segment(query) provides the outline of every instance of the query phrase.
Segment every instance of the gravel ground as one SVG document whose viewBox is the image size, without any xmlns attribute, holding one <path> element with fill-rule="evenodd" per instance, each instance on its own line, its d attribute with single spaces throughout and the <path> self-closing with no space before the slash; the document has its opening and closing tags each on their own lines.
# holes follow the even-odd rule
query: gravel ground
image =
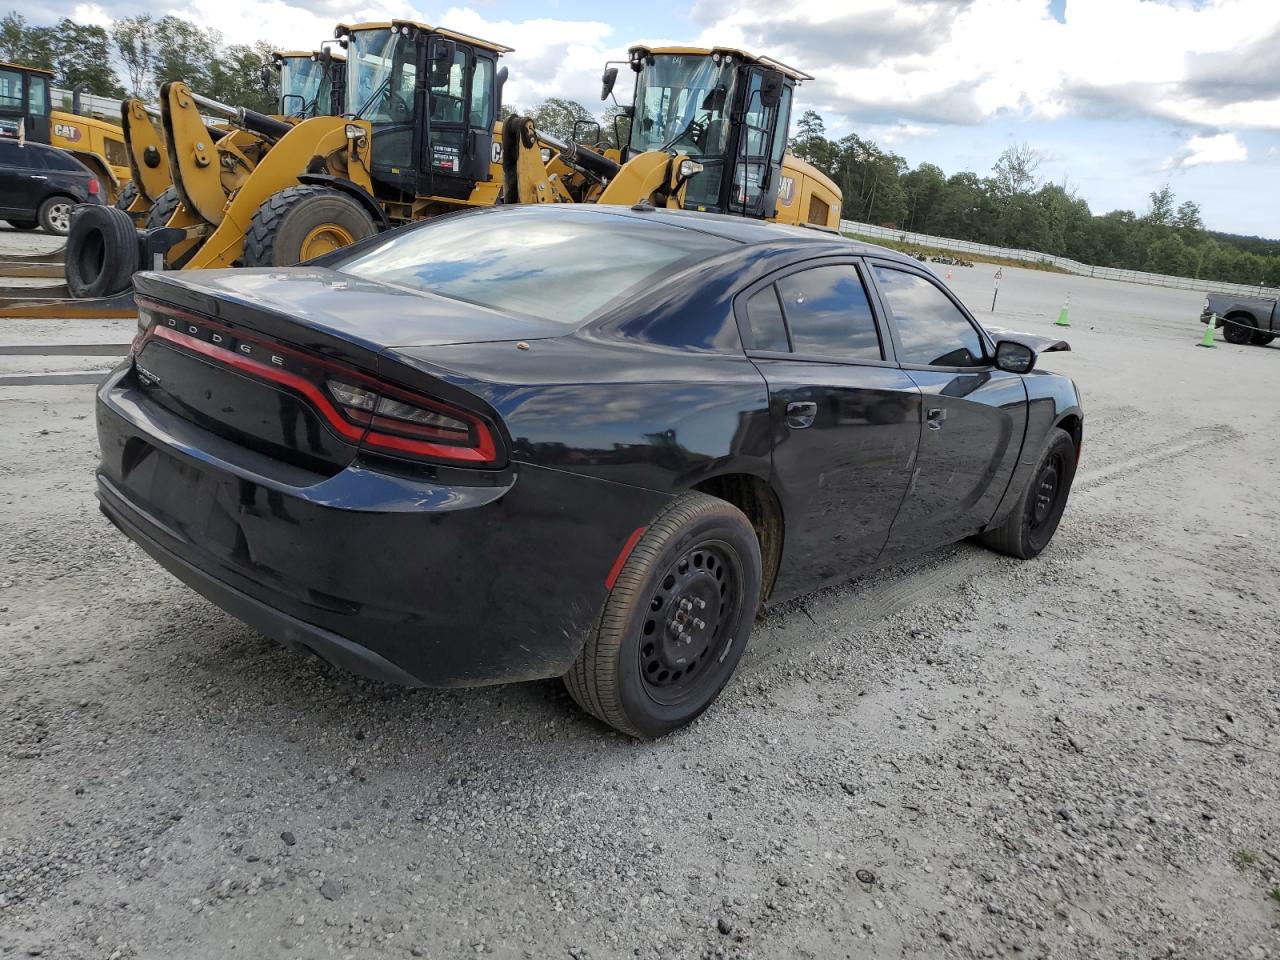
<svg viewBox="0 0 1280 960">
<path fill-rule="evenodd" d="M 668 957 L 841 957 L 1280 958 L 1280 637 L 1273 601 L 1280 579 L 1280 502 L 1274 496 L 1280 453 L 1280 346 L 1196 349 L 1200 295 L 1007 269 L 994 322 L 1043 333 L 1070 292 L 1073 352 L 1046 364 L 1076 377 L 1087 402 L 1084 460 L 1062 528 L 1042 558 L 1023 564 L 965 544 L 804 599 L 760 621 L 741 671 L 717 706 L 692 727 L 656 744 L 633 743 L 577 713 L 557 681 L 466 691 L 406 691 L 363 681 L 287 653 L 180 586 L 109 526 L 94 508 L 91 386 L 0 385 L 0 955 L 78 958 Z M 0 321 L 0 344 L 128 342 L 131 323 Z M 983 314 L 990 301 L 990 268 L 954 269 L 952 285 Z M 111 360 L 94 355 L 68 367 L 63 353 L 43 369 L 100 369 Z"/>
</svg>

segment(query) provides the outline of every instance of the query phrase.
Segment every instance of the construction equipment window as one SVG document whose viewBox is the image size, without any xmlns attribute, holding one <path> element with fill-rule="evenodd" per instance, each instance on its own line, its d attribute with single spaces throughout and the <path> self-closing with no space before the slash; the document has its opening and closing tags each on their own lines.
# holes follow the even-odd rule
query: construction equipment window
<svg viewBox="0 0 1280 960">
<path fill-rule="evenodd" d="M 28 111 L 34 116 L 44 116 L 48 111 L 46 100 L 47 83 L 45 77 L 32 75 L 28 79 Z"/>
<path fill-rule="evenodd" d="M 473 73 L 470 103 L 469 127 L 487 129 L 492 125 L 491 107 L 494 65 L 492 60 L 477 57 Z"/>
<path fill-rule="evenodd" d="M 22 74 L 16 71 L 5 69 L 0 69 L 0 109 L 23 111 L 23 102 Z"/>
<path fill-rule="evenodd" d="M 406 37 L 378 30 L 356 32 L 350 41 L 348 65 L 347 112 L 356 117 L 376 123 L 407 123 L 412 120 L 416 77 L 413 42 Z"/>
<path fill-rule="evenodd" d="M 734 69 L 727 56 L 717 63 L 710 57 L 699 55 L 657 55 L 641 71 L 630 145 L 632 150 L 676 149 L 692 156 L 723 156 L 727 149 L 728 129 L 727 117 L 733 97 Z"/>
<path fill-rule="evenodd" d="M 430 69 L 431 89 L 431 120 L 436 123 L 455 123 L 460 124 L 464 122 L 464 108 L 466 53 L 460 49 L 455 52 L 452 62 L 448 64 L 447 69 L 443 63 L 432 64 Z"/>
</svg>

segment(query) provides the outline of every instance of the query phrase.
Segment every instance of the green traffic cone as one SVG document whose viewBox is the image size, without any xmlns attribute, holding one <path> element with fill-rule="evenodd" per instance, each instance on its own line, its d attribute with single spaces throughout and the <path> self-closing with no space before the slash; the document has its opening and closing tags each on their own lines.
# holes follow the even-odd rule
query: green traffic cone
<svg viewBox="0 0 1280 960">
<path fill-rule="evenodd" d="M 1212 348 L 1216 346 L 1215 341 L 1215 331 L 1218 319 L 1216 313 L 1213 313 L 1210 319 L 1206 325 L 1206 329 L 1203 337 L 1199 344 L 1199 346 Z"/>
<path fill-rule="evenodd" d="M 1069 303 L 1070 299 L 1068 295 L 1061 309 L 1055 325 L 1065 327 L 1069 327 L 1068 313 Z"/>
</svg>

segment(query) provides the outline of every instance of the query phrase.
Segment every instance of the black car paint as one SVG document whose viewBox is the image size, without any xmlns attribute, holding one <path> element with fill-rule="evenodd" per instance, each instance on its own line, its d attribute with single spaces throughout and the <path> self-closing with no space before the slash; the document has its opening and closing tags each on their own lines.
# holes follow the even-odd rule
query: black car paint
<svg viewBox="0 0 1280 960">
<path fill-rule="evenodd" d="M 63 196 L 77 203 L 102 203 L 101 184 L 98 193 L 89 193 L 89 181 L 96 179 L 90 170 L 66 152 L 50 146 L 33 142 L 21 143 L 15 140 L 0 139 L 0 219 L 35 221 L 41 205 L 50 197 Z"/>
<path fill-rule="evenodd" d="M 138 293 L 232 326 L 245 325 L 282 344 L 363 369 L 466 407 L 496 426 L 507 456 L 492 470 L 411 464 L 358 449 L 286 461 L 227 439 L 217 413 L 262 405 L 256 384 L 235 374 L 160 404 L 130 362 L 113 373 L 98 392 L 99 494 L 104 512 L 168 570 L 267 634 L 370 675 L 437 687 L 558 676 L 573 662 L 600 612 L 621 548 L 676 495 L 715 478 L 747 475 L 768 486 L 780 504 L 785 527 L 773 602 L 995 524 L 1008 512 L 1051 427 L 1065 423 L 1080 443 L 1080 407 L 1071 381 L 1037 371 L 1023 377 L 990 369 L 906 369 L 890 359 L 870 365 L 747 356 L 738 337 L 734 300 L 755 283 L 801 262 L 873 257 L 917 270 L 905 256 L 815 233 L 671 212 L 673 223 L 743 238 L 743 246 L 613 305 L 577 329 L 498 315 L 481 306 L 370 284 L 328 269 L 340 256 L 293 269 L 137 275 Z M 815 429 L 789 429 L 782 397 L 816 397 Z M 309 444 L 305 429 L 273 434 L 277 447 Z M 926 426 L 926 407 L 948 411 L 939 430 Z M 881 328 L 892 331 L 884 306 L 874 294 Z M 511 208 L 510 216 L 567 214 Z"/>
</svg>

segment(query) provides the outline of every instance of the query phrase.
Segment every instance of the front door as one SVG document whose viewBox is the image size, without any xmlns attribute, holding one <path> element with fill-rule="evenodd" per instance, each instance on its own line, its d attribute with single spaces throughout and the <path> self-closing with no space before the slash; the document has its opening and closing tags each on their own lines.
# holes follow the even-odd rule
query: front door
<svg viewBox="0 0 1280 960">
<path fill-rule="evenodd" d="M 779 181 L 774 169 L 773 156 L 776 150 L 780 162 L 785 140 L 786 124 L 782 124 L 782 141 L 777 136 L 780 112 L 789 117 L 790 103 L 790 87 L 783 86 L 778 105 L 765 106 L 763 94 L 767 74 L 777 78 L 776 72 L 760 67 L 753 67 L 746 71 L 740 112 L 736 114 L 737 123 L 732 156 L 727 211 L 734 214 L 761 218 L 771 216 L 775 210 Z"/>
<path fill-rule="evenodd" d="M 940 283 L 928 274 L 900 264 L 872 261 L 870 270 L 893 327 L 896 353 L 906 373 L 917 384 L 923 397 L 924 425 L 908 493 L 885 548 L 886 557 L 912 553 L 974 534 L 988 523 L 1007 488 L 1022 446 L 1026 425 L 1027 394 L 1022 377 L 995 369 L 989 340 Z"/>
<path fill-rule="evenodd" d="M 775 599 L 813 588 L 813 584 L 847 578 L 876 561 L 905 492 L 921 429 L 921 393 L 911 377 L 895 366 L 886 332 L 877 324 L 859 264 L 846 261 L 812 264 L 770 278 L 741 294 L 735 307 L 747 352 L 768 383 L 771 423 L 774 434 L 773 474 L 788 524 Z"/>
</svg>

